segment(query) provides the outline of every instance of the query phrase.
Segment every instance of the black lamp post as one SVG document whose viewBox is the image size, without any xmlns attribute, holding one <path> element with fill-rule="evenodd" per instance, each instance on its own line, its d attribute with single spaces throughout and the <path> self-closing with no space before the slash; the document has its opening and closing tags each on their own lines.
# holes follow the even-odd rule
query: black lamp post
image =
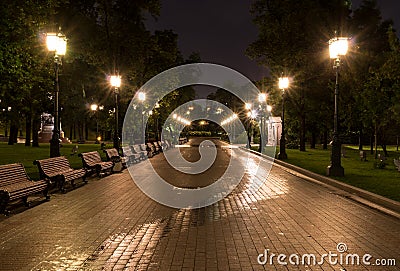
<svg viewBox="0 0 400 271">
<path fill-rule="evenodd" d="M 344 176 L 344 169 L 341 165 L 341 143 L 339 138 L 338 129 L 338 105 L 339 83 L 339 68 L 341 63 L 340 56 L 347 54 L 348 44 L 348 38 L 344 37 L 335 37 L 329 41 L 330 58 L 334 60 L 334 67 L 336 74 L 336 78 L 334 98 L 334 125 L 332 145 L 331 158 L 330 164 L 327 168 L 327 176 Z"/>
<path fill-rule="evenodd" d="M 144 102 L 146 99 L 146 94 L 144 92 L 140 91 L 139 93 L 138 91 L 138 98 L 141 104 L 141 134 L 142 132 L 141 136 L 144 138 L 145 138 L 145 134 L 144 119 L 145 110 L 144 106 Z"/>
<path fill-rule="evenodd" d="M 63 34 L 59 33 L 47 33 L 46 41 L 48 50 L 54 53 L 54 65 L 55 75 L 54 112 L 54 126 L 51 140 L 50 141 L 50 157 L 56 157 L 60 156 L 60 132 L 59 109 L 59 68 L 62 64 L 61 58 L 66 52 L 67 39 Z"/>
<path fill-rule="evenodd" d="M 261 111 L 260 122 L 260 139 L 259 150 L 257 150 L 261 153 L 263 153 L 264 149 L 265 141 L 264 142 L 265 137 L 264 133 L 265 127 L 264 118 L 265 120 L 265 114 L 263 106 L 263 103 L 267 102 L 266 101 L 267 97 L 265 93 L 260 93 L 258 96 L 258 100 L 260 104 Z"/>
<path fill-rule="evenodd" d="M 251 133 L 250 135 L 251 129 L 251 123 L 253 115 L 251 109 L 252 105 L 249 103 L 245 103 L 245 108 L 247 111 L 247 143 L 246 148 L 251 149 Z"/>
<path fill-rule="evenodd" d="M 115 125 L 113 141 L 113 147 L 119 150 L 119 134 L 118 113 L 118 101 L 119 89 L 121 85 L 121 76 L 117 75 L 114 75 L 110 77 L 110 83 L 113 88 L 114 86 L 115 105 Z"/>
<path fill-rule="evenodd" d="M 278 155 L 278 158 L 281 160 L 287 159 L 285 136 L 284 119 L 285 107 L 285 88 L 286 90 L 289 86 L 289 78 L 287 77 L 282 77 L 280 78 L 279 79 L 279 87 L 282 91 L 282 115 L 281 120 L 282 128 L 280 142 L 280 151 Z"/>
</svg>

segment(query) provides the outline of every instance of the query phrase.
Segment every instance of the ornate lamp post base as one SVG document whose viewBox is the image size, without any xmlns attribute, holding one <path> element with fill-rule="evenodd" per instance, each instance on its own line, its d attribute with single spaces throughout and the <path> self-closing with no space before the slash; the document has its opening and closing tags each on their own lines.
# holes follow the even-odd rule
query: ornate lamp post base
<svg viewBox="0 0 400 271">
<path fill-rule="evenodd" d="M 327 174 L 328 176 L 332 176 L 343 177 L 344 175 L 344 169 L 341 165 L 335 166 L 331 164 L 327 168 Z"/>
<path fill-rule="evenodd" d="M 288 158 L 286 152 L 279 152 L 278 155 L 278 159 L 283 160 L 287 159 Z"/>
<path fill-rule="evenodd" d="M 60 155 L 60 143 L 58 135 L 55 131 L 50 141 L 50 157 L 59 157 Z"/>
<path fill-rule="evenodd" d="M 327 168 L 327 175 L 330 176 L 335 176 L 340 177 L 344 176 L 344 169 L 341 165 L 341 143 L 335 140 L 334 140 L 332 144 L 331 162 L 329 166 Z"/>
</svg>

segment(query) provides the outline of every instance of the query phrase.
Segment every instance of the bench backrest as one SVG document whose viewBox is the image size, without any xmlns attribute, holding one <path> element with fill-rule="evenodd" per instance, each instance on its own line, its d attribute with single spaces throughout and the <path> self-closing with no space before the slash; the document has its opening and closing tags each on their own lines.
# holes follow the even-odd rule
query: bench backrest
<svg viewBox="0 0 400 271">
<path fill-rule="evenodd" d="M 131 156 L 133 154 L 130 146 L 124 146 L 122 147 L 123 153 L 125 156 Z"/>
<path fill-rule="evenodd" d="M 142 151 L 147 151 L 146 143 L 145 145 L 144 143 L 139 145 Z"/>
<path fill-rule="evenodd" d="M 56 157 L 39 160 L 34 160 L 34 164 L 38 165 L 39 170 L 42 177 L 46 177 L 53 176 L 57 173 L 59 172 L 63 172 L 72 170 L 72 169 L 69 162 L 67 158 L 63 156 L 59 156 L 61 157 Z"/>
<path fill-rule="evenodd" d="M 155 151 L 155 147 L 152 143 L 148 142 L 150 143 L 147 143 L 148 149 L 149 147 L 151 151 Z"/>
<path fill-rule="evenodd" d="M 101 162 L 102 162 L 100 155 L 97 151 L 93 151 L 91 152 L 81 153 L 80 155 L 85 163 L 89 166 L 92 167 Z"/>
<path fill-rule="evenodd" d="M 115 148 L 111 148 L 113 149 L 106 149 L 104 150 L 106 153 L 108 159 L 111 159 L 113 157 L 118 157 L 120 156 L 118 152 Z"/>
<path fill-rule="evenodd" d="M 132 147 L 134 152 L 139 153 L 142 151 L 139 145 L 133 145 Z"/>
<path fill-rule="evenodd" d="M 29 180 L 24 167 L 22 164 L 18 163 L 13 163 L 15 164 L 0 165 L 0 187 L 1 187 L 17 183 L 23 181 L 25 181 Z"/>
</svg>

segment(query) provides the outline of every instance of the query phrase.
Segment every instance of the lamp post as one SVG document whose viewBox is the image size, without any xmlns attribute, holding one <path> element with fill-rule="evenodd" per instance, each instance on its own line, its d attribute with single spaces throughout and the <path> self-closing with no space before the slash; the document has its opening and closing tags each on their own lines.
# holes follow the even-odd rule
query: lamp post
<svg viewBox="0 0 400 271">
<path fill-rule="evenodd" d="M 265 93 L 260 93 L 258 96 L 258 100 L 260 104 L 261 111 L 260 124 L 260 139 L 259 150 L 257 150 L 261 153 L 263 153 L 264 149 L 264 143 L 265 145 L 264 138 L 265 138 L 264 133 L 264 120 L 263 103 L 265 103 L 266 102 L 267 96 Z"/>
<path fill-rule="evenodd" d="M 62 60 L 61 57 L 65 55 L 66 51 L 67 43 L 67 39 L 63 34 L 59 33 L 47 33 L 46 37 L 46 41 L 47 47 L 50 52 L 54 52 L 54 61 L 55 81 L 54 118 L 54 126 L 51 140 L 50 141 L 50 157 L 56 157 L 60 156 L 60 141 L 59 102 L 59 68 L 62 64 Z"/>
<path fill-rule="evenodd" d="M 156 103 L 155 105 L 155 109 L 156 131 L 156 141 L 162 140 L 161 139 L 161 138 L 159 134 L 159 125 L 158 121 L 159 123 L 158 117 L 159 119 L 159 111 L 158 111 L 160 107 L 159 103 Z M 190 115 L 190 112 L 189 113 Z"/>
<path fill-rule="evenodd" d="M 113 88 L 114 86 L 115 104 L 115 128 L 113 142 L 113 147 L 119 150 L 119 134 L 118 129 L 119 131 L 118 118 L 118 99 L 119 89 L 121 85 L 121 76 L 119 75 L 112 75 L 110 78 L 110 83 Z"/>
<path fill-rule="evenodd" d="M 344 170 L 341 164 L 341 143 L 339 139 L 338 128 L 338 110 L 339 78 L 339 69 L 341 62 L 340 57 L 346 55 L 348 48 L 348 37 L 335 37 L 329 41 L 329 46 L 330 58 L 334 60 L 334 64 L 333 68 L 335 69 L 336 77 L 334 97 L 334 125 L 332 145 L 331 158 L 330 164 L 327 168 L 327 176 L 344 176 Z"/>
<path fill-rule="evenodd" d="M 142 117 L 141 123 L 142 137 L 146 136 L 145 135 L 144 118 L 144 112 L 145 114 L 144 107 L 144 101 L 146 100 L 146 96 L 144 92 L 140 91 L 139 93 L 138 91 L 138 98 L 141 104 L 142 109 L 141 112 L 141 116 L 142 114 L 141 119 Z"/>
<path fill-rule="evenodd" d="M 245 103 L 245 108 L 247 111 L 247 128 L 247 144 L 246 148 L 251 149 L 251 136 L 250 131 L 252 116 L 251 107 L 253 106 L 249 103 Z"/>
<path fill-rule="evenodd" d="M 100 142 L 99 137 L 98 120 L 98 114 L 97 112 L 99 108 L 101 111 L 101 105 L 100 107 L 96 104 L 91 104 L 91 106 L 90 107 L 93 112 L 95 112 L 96 116 L 96 139 L 95 144 L 99 144 Z"/>
<path fill-rule="evenodd" d="M 282 124 L 280 143 L 280 151 L 278 155 L 278 158 L 282 160 L 287 159 L 287 156 L 285 143 L 285 130 L 284 126 L 285 100 L 285 88 L 286 90 L 289 86 L 289 78 L 287 77 L 282 77 L 280 78 L 279 79 L 279 87 L 282 91 L 282 113 L 281 126 Z"/>
</svg>

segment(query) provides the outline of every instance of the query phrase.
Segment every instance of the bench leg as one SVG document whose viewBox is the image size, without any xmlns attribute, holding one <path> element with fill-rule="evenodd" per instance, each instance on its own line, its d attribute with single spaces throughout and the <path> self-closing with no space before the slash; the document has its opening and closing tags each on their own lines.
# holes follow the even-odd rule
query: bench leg
<svg viewBox="0 0 400 271">
<path fill-rule="evenodd" d="M 28 202 L 28 197 L 26 196 L 22 198 L 24 205 L 29 208 L 30 206 L 30 202 Z"/>
<path fill-rule="evenodd" d="M 86 174 L 82 177 L 82 181 L 86 184 L 88 183 L 88 180 L 86 178 Z"/>
<path fill-rule="evenodd" d="M 63 193 L 65 193 L 66 192 L 65 187 L 65 180 L 63 179 L 59 179 L 59 190 Z"/>
<path fill-rule="evenodd" d="M 50 195 L 48 194 L 49 190 L 48 188 L 43 191 L 43 195 L 46 199 L 46 201 L 49 201 L 50 199 Z"/>
<path fill-rule="evenodd" d="M 4 196 L 0 200 L 0 213 L 1 213 L 7 216 L 8 215 L 11 213 L 7 210 L 6 211 L 6 207 L 8 204 L 9 198 Z"/>
</svg>

